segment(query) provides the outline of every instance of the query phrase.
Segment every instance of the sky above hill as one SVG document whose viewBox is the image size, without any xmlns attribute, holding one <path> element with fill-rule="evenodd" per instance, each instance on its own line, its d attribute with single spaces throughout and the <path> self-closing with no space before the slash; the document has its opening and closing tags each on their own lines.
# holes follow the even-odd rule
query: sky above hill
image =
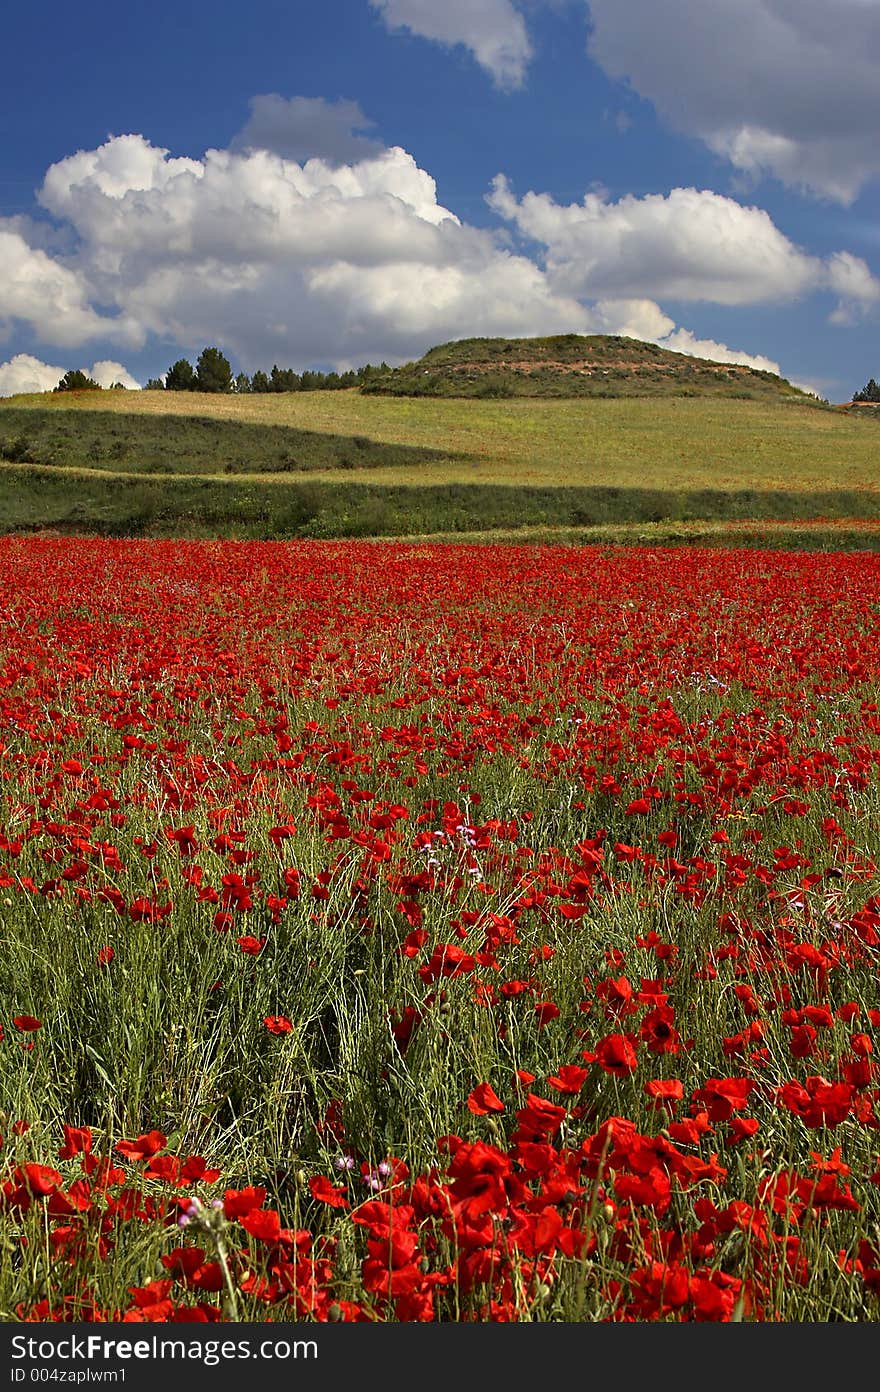
<svg viewBox="0 0 880 1392">
<path fill-rule="evenodd" d="M 345 0 L 159 5 L 136 0 L 117 10 L 81 0 L 76 6 L 14 7 L 4 19 L 4 75 L 0 104 L 0 392 L 48 389 L 71 366 L 134 387 L 211 343 L 224 349 L 236 370 L 348 366 L 409 360 L 440 341 L 478 335 L 618 332 L 709 357 L 768 367 L 832 400 L 844 400 L 880 371 L 880 167 L 876 94 L 880 87 L 880 0 L 394 0 Z"/>
</svg>

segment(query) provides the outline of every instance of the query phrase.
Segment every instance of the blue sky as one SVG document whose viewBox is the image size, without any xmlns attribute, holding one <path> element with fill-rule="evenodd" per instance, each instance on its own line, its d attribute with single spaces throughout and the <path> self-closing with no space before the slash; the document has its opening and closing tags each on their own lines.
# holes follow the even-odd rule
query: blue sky
<svg viewBox="0 0 880 1392">
<path fill-rule="evenodd" d="M 134 385 L 214 342 L 243 370 L 403 361 L 450 337 L 573 331 L 627 333 L 712 357 L 767 365 L 837 401 L 880 374 L 880 168 L 876 92 L 880 87 L 880 0 L 444 0 L 330 0 L 322 6 L 291 3 L 130 4 L 118 14 L 83 0 L 76 6 L 11 11 L 4 23 L 4 48 L 22 61 L 6 64 L 0 107 L 0 393 L 54 386 L 56 370 L 75 366 Z"/>
</svg>

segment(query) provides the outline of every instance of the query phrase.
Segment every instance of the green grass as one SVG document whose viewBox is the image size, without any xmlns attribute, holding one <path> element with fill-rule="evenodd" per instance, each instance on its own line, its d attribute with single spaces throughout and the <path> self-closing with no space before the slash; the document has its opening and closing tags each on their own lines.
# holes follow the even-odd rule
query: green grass
<svg viewBox="0 0 880 1392">
<path fill-rule="evenodd" d="M 446 460 L 443 450 L 403 444 L 376 442 L 362 435 L 345 435 L 194 414 L 170 421 L 161 415 L 147 417 L 85 410 L 69 411 L 6 408 L 0 417 L 0 458 L 7 462 L 27 462 L 67 469 L 155 475 L 279 474 L 292 475 L 315 472 L 413 468 Z"/>
<path fill-rule="evenodd" d="M 0 529 L 46 528 L 146 535 L 315 536 L 428 535 L 516 531 L 526 528 L 575 529 L 665 524 L 842 521 L 880 518 L 877 419 L 818 407 L 806 400 L 755 401 L 688 398 L 476 401 L 377 397 L 339 391 L 239 397 L 209 397 L 184 393 L 99 392 L 12 398 L 0 405 Z"/>
</svg>

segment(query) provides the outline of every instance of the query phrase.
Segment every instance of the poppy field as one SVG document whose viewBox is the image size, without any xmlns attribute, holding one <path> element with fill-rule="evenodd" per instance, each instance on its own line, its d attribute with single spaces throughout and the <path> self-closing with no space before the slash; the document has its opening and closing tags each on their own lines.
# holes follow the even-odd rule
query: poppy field
<svg viewBox="0 0 880 1392">
<path fill-rule="evenodd" d="M 189 542 L 0 538 L 0 1319 L 34 1321 L 875 1321 L 880 1307 L 880 556 L 722 549 L 624 549 L 339 542 Z"/>
</svg>

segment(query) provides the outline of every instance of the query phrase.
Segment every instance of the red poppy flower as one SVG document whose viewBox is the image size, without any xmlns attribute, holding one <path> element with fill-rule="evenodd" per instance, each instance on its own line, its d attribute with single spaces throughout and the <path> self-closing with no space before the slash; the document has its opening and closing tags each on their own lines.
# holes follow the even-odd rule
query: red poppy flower
<svg viewBox="0 0 880 1392">
<path fill-rule="evenodd" d="M 344 1186 L 334 1187 L 329 1179 L 323 1176 L 317 1176 L 310 1179 L 309 1188 L 313 1198 L 332 1207 L 341 1208 L 346 1208 L 350 1205 Z"/>
<path fill-rule="evenodd" d="M 542 1029 L 553 1020 L 559 1017 L 560 1013 L 559 1007 L 553 1001 L 542 1001 L 536 1003 L 534 1009 L 537 1020 L 538 1028 Z"/>
<path fill-rule="evenodd" d="M 482 1115 L 503 1112 L 506 1108 L 489 1083 L 481 1083 L 470 1092 L 467 1102 L 470 1111 L 476 1115 Z"/>
<path fill-rule="evenodd" d="M 30 1194 L 41 1197 L 45 1197 L 53 1192 L 61 1182 L 61 1173 L 49 1167 L 34 1163 L 24 1165 L 18 1172 L 19 1181 Z"/>
<path fill-rule="evenodd" d="M 167 1137 L 157 1129 L 140 1136 L 135 1141 L 128 1141 L 124 1140 L 117 1143 L 114 1149 L 129 1160 L 135 1163 L 155 1155 L 167 1146 Z"/>
<path fill-rule="evenodd" d="M 259 939 L 249 935 L 245 935 L 236 940 L 241 950 L 245 955 L 258 956 L 265 944 L 265 939 Z"/>
<path fill-rule="evenodd" d="M 674 1109 L 675 1103 L 682 1100 L 684 1095 L 683 1083 L 678 1079 L 670 1079 L 666 1080 L 654 1079 L 645 1083 L 644 1090 L 656 1108 L 668 1107 L 670 1111 Z"/>
<path fill-rule="evenodd" d="M 595 1058 L 604 1071 L 619 1077 L 629 1076 L 636 1069 L 638 1062 L 634 1038 L 621 1034 L 610 1034 L 599 1041 L 596 1048 Z"/>
<path fill-rule="evenodd" d="M 240 1225 L 252 1236 L 261 1241 L 272 1243 L 280 1241 L 282 1231 L 279 1213 L 273 1209 L 253 1209 L 239 1216 Z"/>
<path fill-rule="evenodd" d="M 728 1125 L 728 1133 L 730 1141 L 737 1142 L 752 1138 L 759 1129 L 759 1122 L 756 1118 L 746 1117 L 732 1117 Z"/>
<path fill-rule="evenodd" d="M 777 1093 L 777 1099 L 786 1108 L 801 1118 L 805 1126 L 812 1129 L 824 1126 L 835 1126 L 844 1121 L 849 1114 L 854 1098 L 854 1086 L 846 1082 L 832 1083 L 819 1076 L 809 1076 L 803 1085 L 795 1082 L 786 1083 Z"/>
<path fill-rule="evenodd" d="M 670 1007 L 662 1005 L 646 1013 L 642 1020 L 639 1030 L 639 1038 L 653 1054 L 673 1054 L 680 1051 L 680 1037 L 674 1023 L 675 1015 Z"/>
<path fill-rule="evenodd" d="M 13 1024 L 20 1032 L 33 1032 L 39 1030 L 43 1023 L 38 1019 L 30 1015 L 24 1014 L 13 1017 Z"/>
<path fill-rule="evenodd" d="M 710 1121 L 728 1121 L 734 1111 L 743 1109 L 747 1104 L 749 1095 L 756 1085 L 754 1079 L 730 1077 L 732 1078 L 710 1078 L 704 1085 L 693 1093 L 694 1099 L 705 1103 Z"/>
<path fill-rule="evenodd" d="M 64 1159 L 72 1158 L 80 1153 L 90 1153 L 93 1145 L 92 1133 L 90 1127 L 78 1128 L 63 1124 L 64 1142 L 58 1151 L 59 1158 Z"/>
<path fill-rule="evenodd" d="M 560 1068 L 557 1074 L 547 1078 L 547 1082 L 555 1091 L 568 1095 L 576 1095 L 581 1089 L 589 1074 L 589 1070 L 578 1066 L 568 1064 Z"/>
<path fill-rule="evenodd" d="M 518 1126 L 516 1137 L 533 1141 L 554 1135 L 560 1128 L 566 1117 L 566 1110 L 533 1093 L 528 1093 L 525 1106 L 516 1111 Z"/>
<path fill-rule="evenodd" d="M 280 1035 L 290 1032 L 293 1028 L 291 1021 L 286 1017 L 282 1015 L 272 1015 L 264 1018 L 264 1024 L 269 1032 L 275 1035 Z"/>
<path fill-rule="evenodd" d="M 226 1189 L 223 1198 L 224 1215 L 231 1220 L 235 1220 L 256 1209 L 260 1209 L 265 1201 L 267 1194 L 266 1188 L 250 1186 L 242 1190 Z"/>
</svg>

